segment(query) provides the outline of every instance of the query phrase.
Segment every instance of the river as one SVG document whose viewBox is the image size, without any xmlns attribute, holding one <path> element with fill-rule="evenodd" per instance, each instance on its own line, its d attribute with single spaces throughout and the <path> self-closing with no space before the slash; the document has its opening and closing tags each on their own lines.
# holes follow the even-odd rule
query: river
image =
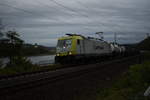
<svg viewBox="0 0 150 100">
<path fill-rule="evenodd" d="M 54 58 L 55 60 L 55 55 L 47 55 L 43 56 L 34 56 L 26 57 L 34 64 L 42 65 L 43 63 L 43 65 L 46 64 L 53 64 L 55 62 Z"/>
<path fill-rule="evenodd" d="M 30 56 L 26 58 L 32 62 L 32 64 L 37 64 L 41 66 L 46 66 L 47 65 L 54 64 L 55 60 L 53 59 L 55 59 L 55 55 L 46 55 L 42 56 Z M 4 68 L 9 61 L 9 59 L 7 58 L 0 58 L 0 61 L 2 61 L 3 65 Z"/>
</svg>

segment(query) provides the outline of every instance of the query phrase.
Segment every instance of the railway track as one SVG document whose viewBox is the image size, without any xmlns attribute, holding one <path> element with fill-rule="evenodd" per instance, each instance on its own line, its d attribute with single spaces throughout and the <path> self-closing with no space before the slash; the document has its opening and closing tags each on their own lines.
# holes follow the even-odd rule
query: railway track
<svg viewBox="0 0 150 100">
<path fill-rule="evenodd" d="M 52 84 L 60 81 L 69 79 L 91 73 L 92 72 L 107 70 L 110 68 L 106 67 L 107 66 L 116 63 L 120 63 L 125 62 L 129 60 L 134 59 L 136 58 L 138 60 L 137 58 L 140 58 L 140 55 L 135 56 L 129 57 L 128 57 L 120 59 L 117 59 L 107 62 L 93 64 L 83 65 L 79 65 L 75 67 L 70 67 L 62 69 L 59 69 L 51 71 L 46 71 L 29 74 L 22 75 L 18 76 L 3 78 L 0 81 L 0 98 L 9 94 L 10 95 L 14 95 L 12 94 L 23 90 L 34 88 L 48 84 Z"/>
<path fill-rule="evenodd" d="M 19 77 L 23 77 L 30 76 L 38 74 L 46 73 L 54 70 L 54 71 L 65 68 L 72 67 L 81 66 L 79 67 L 88 65 L 93 64 L 100 64 L 101 62 L 101 64 L 105 63 L 109 62 L 108 63 L 112 61 L 112 60 L 123 59 L 124 57 L 121 57 L 120 56 L 112 58 L 108 59 L 104 59 L 106 60 L 96 62 L 92 60 L 92 63 L 91 61 L 89 62 L 83 62 L 71 64 L 67 64 L 59 65 L 57 66 L 61 66 L 55 69 L 45 69 L 37 71 L 29 72 L 20 73 L 11 75 L 6 75 L 0 76 L 0 80 L 5 80 L 14 79 Z M 129 56 L 125 56 L 125 59 L 126 58 L 130 57 Z"/>
</svg>

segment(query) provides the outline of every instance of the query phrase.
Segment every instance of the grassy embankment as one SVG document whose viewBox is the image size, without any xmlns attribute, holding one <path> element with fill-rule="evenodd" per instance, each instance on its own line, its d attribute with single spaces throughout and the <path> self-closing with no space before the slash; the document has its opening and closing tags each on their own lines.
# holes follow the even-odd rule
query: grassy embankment
<svg viewBox="0 0 150 100">
<path fill-rule="evenodd" d="M 42 66 L 42 67 L 37 65 L 33 65 L 29 60 L 22 58 L 20 59 L 16 59 L 16 62 L 15 60 L 13 67 L 12 65 L 8 65 L 4 68 L 1 68 L 2 65 L 0 61 L 0 76 L 4 76 L 8 75 L 17 74 L 29 72 L 41 71 L 42 70 L 55 70 L 55 69 L 63 67 L 60 65 L 56 65 Z"/>
<path fill-rule="evenodd" d="M 145 53 L 144 59 L 145 59 L 142 64 L 138 64 L 130 66 L 129 71 L 123 75 L 121 77 L 119 80 L 115 81 L 114 82 L 112 86 L 113 87 L 101 89 L 97 90 L 99 91 L 97 95 L 97 100 L 150 100 L 150 97 L 144 97 L 144 93 L 146 89 L 150 86 L 150 53 Z"/>
</svg>

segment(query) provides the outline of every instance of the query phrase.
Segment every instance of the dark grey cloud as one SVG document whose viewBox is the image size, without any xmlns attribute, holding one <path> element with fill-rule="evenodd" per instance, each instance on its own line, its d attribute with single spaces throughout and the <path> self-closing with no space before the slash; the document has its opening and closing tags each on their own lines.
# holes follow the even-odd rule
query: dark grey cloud
<svg viewBox="0 0 150 100">
<path fill-rule="evenodd" d="M 109 41 L 113 41 L 114 33 L 118 33 L 118 43 L 133 43 L 138 42 L 144 38 L 146 33 L 150 31 L 150 0 L 41 0 L 0 0 L 0 16 L 3 20 L 4 24 L 6 24 L 8 28 L 15 28 L 19 32 L 20 32 L 22 37 L 26 42 L 31 43 L 38 43 L 43 45 L 54 46 L 56 45 L 57 39 L 59 37 L 65 35 L 65 33 L 77 33 L 82 34 L 86 36 L 92 36 L 95 32 L 100 31 L 104 32 L 105 39 Z"/>
</svg>

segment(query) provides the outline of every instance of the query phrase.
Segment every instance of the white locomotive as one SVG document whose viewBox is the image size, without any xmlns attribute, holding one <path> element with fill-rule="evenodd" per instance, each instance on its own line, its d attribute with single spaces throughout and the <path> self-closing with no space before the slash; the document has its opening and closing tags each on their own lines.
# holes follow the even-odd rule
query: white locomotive
<svg viewBox="0 0 150 100">
<path fill-rule="evenodd" d="M 83 61 L 91 60 L 96 59 L 94 60 L 102 59 L 116 55 L 118 55 L 124 52 L 125 52 L 125 47 L 119 45 L 114 43 L 109 43 L 101 39 L 90 37 L 85 37 L 81 35 L 75 34 L 66 34 L 69 36 L 59 38 L 58 41 L 56 49 L 56 55 L 55 59 L 56 63 L 60 63 L 64 62 L 66 63 L 78 61 Z"/>
</svg>

